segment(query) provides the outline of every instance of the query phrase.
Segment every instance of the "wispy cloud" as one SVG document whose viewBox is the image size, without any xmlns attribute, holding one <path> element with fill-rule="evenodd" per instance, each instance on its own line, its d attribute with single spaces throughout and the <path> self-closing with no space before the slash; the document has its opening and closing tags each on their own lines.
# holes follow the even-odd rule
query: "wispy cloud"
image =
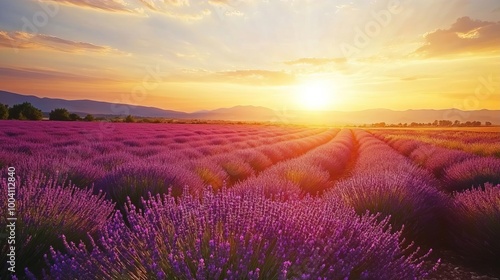
<svg viewBox="0 0 500 280">
<path fill-rule="evenodd" d="M 44 81 L 65 81 L 88 82 L 108 82 L 113 80 L 100 77 L 95 77 L 75 74 L 63 72 L 51 69 L 35 68 L 18 68 L 0 67 L 0 77 L 7 77 L 11 79 L 20 79 L 28 81 L 33 81 L 37 80 Z"/>
<path fill-rule="evenodd" d="M 240 0 L 241 1 L 235 0 L 209 0 L 208 3 L 210 8 L 217 17 L 222 20 L 229 17 L 242 17 L 246 15 L 242 9 L 245 9 L 245 4 L 250 4 Z"/>
<path fill-rule="evenodd" d="M 250 84 L 271 85 L 285 85 L 292 84 L 296 81 L 295 76 L 281 71 L 257 70 L 238 70 L 234 71 L 218 72 L 217 75 L 226 79 L 230 81 L 246 83 Z"/>
<path fill-rule="evenodd" d="M 402 81 L 408 81 L 425 80 L 434 79 L 438 78 L 436 76 L 426 75 L 412 75 L 414 76 L 410 76 L 402 77 L 399 79 Z"/>
<path fill-rule="evenodd" d="M 130 0 L 42 0 L 40 1 L 53 2 L 65 5 L 92 9 L 109 12 L 123 12 L 127 13 L 140 14 L 144 13 L 144 9 L 157 12 L 161 12 L 170 17 L 186 21 L 194 21 L 199 20 L 206 16 L 207 12 L 203 10 L 191 13 L 187 12 L 177 12 L 171 9 L 174 8 L 191 7 L 189 0 L 138 0 L 134 1 Z"/>
<path fill-rule="evenodd" d="M 163 11 L 166 7 L 170 7 L 174 6 L 178 7 L 185 6 L 190 6 L 190 4 L 188 0 L 167 0 L 163 1 L 151 0 L 139 0 L 141 3 L 150 9 L 156 11 Z"/>
<path fill-rule="evenodd" d="M 354 4 L 350 3 L 349 4 L 345 4 L 339 5 L 336 6 L 336 10 L 335 13 L 345 12 L 349 12 L 356 11 L 359 9 L 355 7 Z"/>
<path fill-rule="evenodd" d="M 295 60 L 287 61 L 283 62 L 288 65 L 310 65 L 317 66 L 332 63 L 343 63 L 347 62 L 346 58 L 341 57 L 337 58 L 300 58 Z"/>
<path fill-rule="evenodd" d="M 411 77 L 406 77 L 400 78 L 400 80 L 405 81 L 414 81 L 419 79 L 419 77 L 417 76 L 409 76 Z"/>
<path fill-rule="evenodd" d="M 43 0 L 49 2 L 56 2 L 61 4 L 70 5 L 86 8 L 90 8 L 110 12 L 118 12 L 137 13 L 137 10 L 131 8 L 129 3 L 124 0 Z"/>
<path fill-rule="evenodd" d="M 415 53 L 428 57 L 443 56 L 451 54 L 471 53 L 499 51 L 500 41 L 500 22 L 494 22 L 475 20 L 468 17 L 463 17 L 458 19 L 449 29 L 439 29 L 424 35 L 426 44 L 417 49 Z"/>
<path fill-rule="evenodd" d="M 188 0 L 166 0 L 162 1 L 152 0 L 139 0 L 142 4 L 150 10 L 156 12 L 161 13 L 171 18 L 187 22 L 199 21 L 205 18 L 211 14 L 210 10 L 202 7 L 199 2 L 192 6 Z"/>
<path fill-rule="evenodd" d="M 172 75 L 166 79 L 166 81 L 175 82 L 193 82 L 216 83 L 226 83 L 259 86 L 281 86 L 295 84 L 297 80 L 295 75 L 281 71 L 261 70 L 252 69 L 224 71 L 214 72 L 203 69 L 184 69 L 182 74 L 178 74 Z"/>
<path fill-rule="evenodd" d="M 208 1 L 210 4 L 219 5 L 226 5 L 230 3 L 230 0 L 210 0 Z"/>
<path fill-rule="evenodd" d="M 187 13 L 168 11 L 160 11 L 163 13 L 167 16 L 171 18 L 183 21 L 190 22 L 195 21 L 199 21 L 211 15 L 211 11 L 207 9 L 206 9 L 201 10 L 201 11 L 193 13 Z"/>
<path fill-rule="evenodd" d="M 84 52 L 107 53 L 113 53 L 123 55 L 127 54 L 107 46 L 102 46 L 84 42 L 77 42 L 53 36 L 41 34 L 34 34 L 23 32 L 14 32 L 0 31 L 0 47 L 8 48 L 29 49 L 41 49 L 50 50 L 73 53 Z"/>
</svg>

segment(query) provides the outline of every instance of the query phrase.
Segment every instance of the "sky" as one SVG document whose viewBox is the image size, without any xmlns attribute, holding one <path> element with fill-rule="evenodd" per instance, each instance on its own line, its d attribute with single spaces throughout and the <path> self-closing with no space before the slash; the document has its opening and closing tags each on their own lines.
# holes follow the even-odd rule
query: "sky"
<svg viewBox="0 0 500 280">
<path fill-rule="evenodd" d="M 263 106 L 278 110 L 289 109 L 351 111 L 379 108 L 398 110 L 459 108 L 463 110 L 500 109 L 500 2 L 496 0 L 323 0 L 68 0 L 17 0 L 0 2 L 0 90 L 44 97 L 71 99 L 86 99 L 157 107 L 188 112 L 241 105 Z"/>
</svg>

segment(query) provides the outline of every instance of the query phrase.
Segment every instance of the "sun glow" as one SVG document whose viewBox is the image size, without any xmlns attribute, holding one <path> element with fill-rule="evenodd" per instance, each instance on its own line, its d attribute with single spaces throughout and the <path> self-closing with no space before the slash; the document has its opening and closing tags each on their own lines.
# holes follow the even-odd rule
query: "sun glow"
<svg viewBox="0 0 500 280">
<path fill-rule="evenodd" d="M 325 81 L 311 81 L 302 84 L 297 88 L 296 97 L 296 101 L 299 107 L 306 110 L 329 110 L 333 104 L 336 92 L 332 84 Z"/>
</svg>

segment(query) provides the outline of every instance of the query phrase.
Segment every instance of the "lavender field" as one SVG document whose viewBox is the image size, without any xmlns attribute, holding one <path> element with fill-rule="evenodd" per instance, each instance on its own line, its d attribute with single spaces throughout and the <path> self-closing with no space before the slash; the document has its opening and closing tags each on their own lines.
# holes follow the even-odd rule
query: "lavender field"
<svg viewBox="0 0 500 280">
<path fill-rule="evenodd" d="M 15 168 L 17 212 L 16 243 L 16 279 L 472 279 L 493 279 L 500 276 L 500 152 L 498 133 L 450 131 L 373 130 L 295 126 L 173 124 L 0 121 L 0 172 L 3 193 L 0 197 L 0 224 L 4 230 L 7 225 L 7 194 L 11 167 Z M 12 275 L 7 269 L 9 245 L 1 240 L 1 280 Z"/>
</svg>

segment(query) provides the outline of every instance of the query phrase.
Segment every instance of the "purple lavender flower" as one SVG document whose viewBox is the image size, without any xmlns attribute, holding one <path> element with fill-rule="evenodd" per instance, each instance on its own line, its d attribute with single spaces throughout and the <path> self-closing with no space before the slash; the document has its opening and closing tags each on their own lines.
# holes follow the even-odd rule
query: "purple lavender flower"
<svg viewBox="0 0 500 280">
<path fill-rule="evenodd" d="M 104 194 L 93 195 L 91 189 L 83 190 L 73 186 L 59 186 L 52 180 L 41 180 L 29 181 L 16 187 L 17 191 L 16 197 L 17 203 L 16 241 L 17 257 L 16 268 L 20 277 L 24 268 L 29 266 L 32 272 L 39 273 L 44 262 L 43 255 L 47 253 L 50 246 L 63 251 L 64 247 L 59 237 L 63 234 L 71 241 L 87 240 L 87 234 L 93 235 L 106 221 L 114 209 L 114 205 L 108 201 L 104 200 Z M 5 275 L 6 269 L 7 241 L 1 245 L 1 255 L 2 267 L 1 274 Z M 7 195 L 1 195 L 0 200 L 0 215 L 6 218 L 7 200 Z M 0 219 L 0 227 L 6 228 L 5 219 Z M 7 183 L 4 179 L 1 183 L 3 189 L 7 189 Z"/>
<path fill-rule="evenodd" d="M 456 193 L 453 206 L 453 210 L 448 218 L 452 228 L 451 232 L 454 246 L 465 256 L 470 258 L 475 261 L 479 260 L 488 262 L 497 265 L 500 258 L 500 185 L 487 184 L 479 188 L 465 191 L 461 193 Z"/>
<path fill-rule="evenodd" d="M 450 192 L 457 191 L 461 191 L 475 187 L 479 187 L 487 183 L 500 184 L 500 159 L 491 157 L 477 157 L 452 165 L 445 170 L 444 177 L 444 189 Z"/>
<path fill-rule="evenodd" d="M 421 258 L 405 257 L 406 252 L 400 245 L 400 232 L 389 233 L 386 219 L 378 223 L 378 216 L 356 216 L 352 209 L 346 207 L 339 201 L 308 197 L 300 200 L 290 200 L 283 202 L 269 200 L 257 192 L 243 196 L 231 190 L 222 190 L 217 195 L 208 190 L 203 192 L 201 199 L 186 195 L 176 199 L 169 195 L 157 195 L 144 202 L 144 210 L 138 213 L 134 204 L 128 203 L 129 227 L 125 226 L 122 216 L 118 214 L 109 222 L 91 247 L 66 242 L 67 254 L 53 251 L 50 258 L 49 279 L 68 278 L 153 278 L 161 276 L 167 279 L 237 279 L 248 277 L 263 279 L 281 278 L 292 279 L 307 275 L 312 278 L 340 279 L 365 276 L 369 278 L 390 279 L 407 279 L 422 278 L 429 272 L 420 266 Z"/>
</svg>

